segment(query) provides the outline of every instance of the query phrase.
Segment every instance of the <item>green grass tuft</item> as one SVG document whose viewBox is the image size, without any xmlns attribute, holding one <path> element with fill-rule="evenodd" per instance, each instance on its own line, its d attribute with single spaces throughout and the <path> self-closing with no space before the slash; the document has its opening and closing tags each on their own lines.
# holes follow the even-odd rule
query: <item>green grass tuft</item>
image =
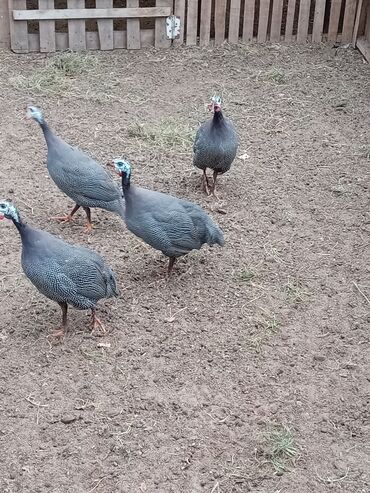
<svg viewBox="0 0 370 493">
<path fill-rule="evenodd" d="M 294 461 L 298 455 L 298 450 L 292 430 L 286 426 L 279 425 L 274 427 L 264 435 L 266 443 L 265 456 L 267 460 L 273 467 L 276 474 L 280 475 L 289 470 L 294 465 Z"/>
<path fill-rule="evenodd" d="M 238 273 L 237 278 L 241 281 L 245 283 L 248 283 L 252 281 L 252 279 L 254 279 L 256 274 L 251 270 L 247 268 L 245 268 Z"/>
<path fill-rule="evenodd" d="M 81 52 L 78 53 L 67 51 L 55 55 L 47 59 L 46 63 L 43 67 L 38 69 L 27 75 L 20 75 L 10 79 L 10 83 L 16 88 L 38 93 L 48 94 L 51 93 L 59 93 L 68 87 L 70 78 L 83 74 L 96 66 L 97 62 L 96 58 L 89 54 Z"/>
<path fill-rule="evenodd" d="M 169 120 L 167 121 L 163 121 L 156 125 L 154 124 L 141 124 L 137 123 L 131 124 L 128 128 L 128 133 L 130 137 L 136 138 L 148 144 L 152 147 L 188 150 L 192 145 L 194 138 L 194 131 L 187 125 L 174 120 Z"/>
</svg>

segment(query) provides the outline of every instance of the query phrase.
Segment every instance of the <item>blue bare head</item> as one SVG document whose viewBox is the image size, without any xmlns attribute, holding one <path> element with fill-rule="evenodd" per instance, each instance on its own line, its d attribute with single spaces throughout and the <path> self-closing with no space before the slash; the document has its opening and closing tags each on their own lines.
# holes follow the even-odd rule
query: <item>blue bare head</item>
<svg viewBox="0 0 370 493">
<path fill-rule="evenodd" d="M 0 220 L 4 219 L 4 217 L 8 219 L 12 220 L 17 223 L 19 223 L 20 219 L 18 211 L 16 207 L 10 202 L 6 200 L 0 200 Z"/>
<path fill-rule="evenodd" d="M 27 115 L 28 117 L 33 119 L 39 123 L 41 126 L 44 122 L 44 117 L 42 112 L 41 109 L 35 106 L 29 105 L 27 108 Z"/>
<path fill-rule="evenodd" d="M 122 184 L 125 186 L 129 186 L 130 182 L 131 174 L 131 167 L 130 163 L 126 160 L 122 158 L 117 158 L 113 160 L 113 162 L 114 166 L 119 175 L 122 177 Z"/>
</svg>

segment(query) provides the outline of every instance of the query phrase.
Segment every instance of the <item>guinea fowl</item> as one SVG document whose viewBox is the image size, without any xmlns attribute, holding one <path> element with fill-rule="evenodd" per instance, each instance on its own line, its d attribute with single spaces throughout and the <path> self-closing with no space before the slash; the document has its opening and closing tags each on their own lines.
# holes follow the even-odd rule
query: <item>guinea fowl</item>
<svg viewBox="0 0 370 493">
<path fill-rule="evenodd" d="M 99 327 L 105 332 L 104 327 L 96 315 L 96 304 L 100 299 L 118 296 L 118 291 L 114 274 L 101 256 L 89 249 L 83 247 L 71 245 L 44 231 L 32 228 L 23 222 L 16 207 L 8 201 L 0 201 L 0 219 L 6 218 L 12 220 L 21 236 L 22 246 L 21 262 L 23 270 L 28 278 L 42 294 L 59 304 L 62 310 L 62 328 L 52 334 L 57 337 L 62 337 L 67 329 L 67 311 L 69 305 L 81 310 L 90 309 L 92 314 L 92 329 Z"/>
<path fill-rule="evenodd" d="M 236 132 L 232 123 L 224 117 L 221 108 L 221 97 L 215 96 L 211 99 L 211 103 L 208 110 L 213 111 L 213 117 L 198 128 L 195 139 L 193 149 L 194 152 L 193 163 L 197 168 L 203 170 L 202 181 L 202 186 L 207 195 L 211 193 L 215 195 L 217 176 L 226 172 L 230 169 L 231 165 L 235 158 L 238 146 L 238 140 Z M 207 175 L 207 168 L 213 169 L 213 185 L 210 187 Z"/>
<path fill-rule="evenodd" d="M 28 106 L 28 116 L 38 122 L 43 132 L 48 149 L 47 166 L 50 176 L 58 187 L 62 191 L 74 201 L 75 205 L 71 212 L 65 216 L 52 218 L 64 222 L 69 222 L 73 220 L 73 216 L 81 206 L 84 210 L 87 218 L 86 232 L 90 232 L 92 228 L 90 208 L 97 207 L 113 212 L 124 218 L 124 203 L 120 188 L 105 169 L 90 157 L 77 148 L 71 146 L 54 134 L 46 122 L 40 109 L 33 106 Z"/>
<path fill-rule="evenodd" d="M 131 185 L 131 165 L 127 161 L 116 158 L 113 162 L 117 172 L 122 176 L 122 187 L 126 203 L 125 216 L 126 225 L 129 230 L 148 244 L 169 257 L 168 274 L 170 274 L 177 258 L 187 254 L 194 249 L 200 249 L 205 242 L 210 245 L 217 244 L 224 246 L 223 233 L 207 214 L 196 204 L 162 193 Z"/>
</svg>

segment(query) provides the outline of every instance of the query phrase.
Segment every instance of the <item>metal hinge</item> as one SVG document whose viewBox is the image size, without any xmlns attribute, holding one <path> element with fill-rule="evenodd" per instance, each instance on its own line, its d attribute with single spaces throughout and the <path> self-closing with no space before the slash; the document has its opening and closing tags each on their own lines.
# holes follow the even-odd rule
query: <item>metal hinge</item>
<svg viewBox="0 0 370 493">
<path fill-rule="evenodd" d="M 170 39 L 174 39 L 178 37 L 180 33 L 180 18 L 173 15 L 172 15 L 166 18 L 166 30 L 167 38 Z"/>
</svg>

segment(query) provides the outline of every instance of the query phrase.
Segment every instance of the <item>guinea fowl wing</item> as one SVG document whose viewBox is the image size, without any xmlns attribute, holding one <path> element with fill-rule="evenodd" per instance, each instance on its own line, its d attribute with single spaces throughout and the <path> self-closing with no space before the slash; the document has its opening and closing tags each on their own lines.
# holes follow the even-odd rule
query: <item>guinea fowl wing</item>
<svg viewBox="0 0 370 493">
<path fill-rule="evenodd" d="M 100 165 L 84 153 L 78 149 L 74 148 L 63 142 L 60 142 L 50 150 L 48 157 L 48 166 L 51 176 L 58 186 L 63 189 L 67 186 L 71 193 L 95 200 L 106 202 L 112 202 L 122 198 L 121 190 L 106 170 Z"/>
</svg>

